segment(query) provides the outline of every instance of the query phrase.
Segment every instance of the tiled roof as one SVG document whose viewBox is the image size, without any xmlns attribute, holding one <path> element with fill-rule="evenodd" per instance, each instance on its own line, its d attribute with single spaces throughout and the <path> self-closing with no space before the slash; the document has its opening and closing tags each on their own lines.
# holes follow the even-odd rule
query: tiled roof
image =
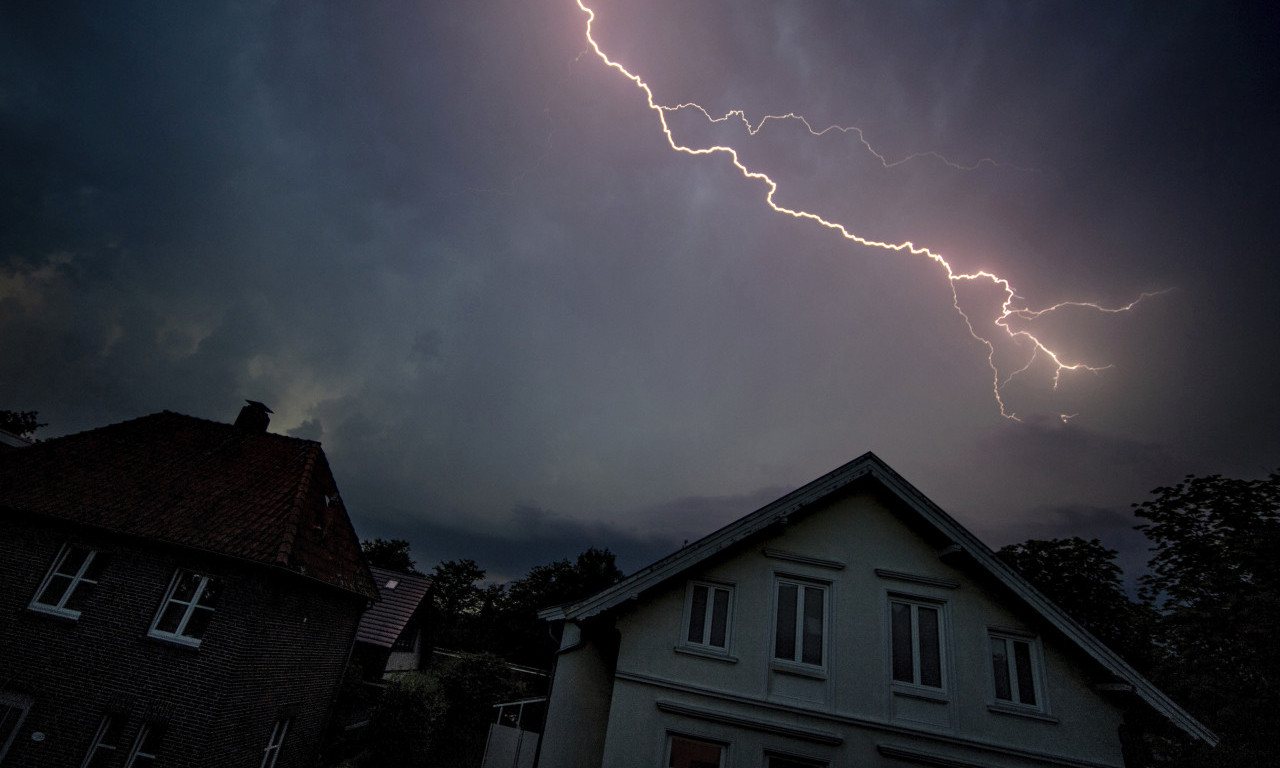
<svg viewBox="0 0 1280 768">
<path fill-rule="evenodd" d="M 429 576 L 411 575 L 371 566 L 370 569 L 379 591 L 379 599 L 362 616 L 356 637 L 356 641 L 389 648 L 401 634 L 428 592 L 431 582 Z"/>
<path fill-rule="evenodd" d="M 377 593 L 319 442 L 248 430 L 167 411 L 51 440 L 0 454 L 0 511 L 10 514 L 43 516 L 285 568 L 371 598 Z"/>
</svg>

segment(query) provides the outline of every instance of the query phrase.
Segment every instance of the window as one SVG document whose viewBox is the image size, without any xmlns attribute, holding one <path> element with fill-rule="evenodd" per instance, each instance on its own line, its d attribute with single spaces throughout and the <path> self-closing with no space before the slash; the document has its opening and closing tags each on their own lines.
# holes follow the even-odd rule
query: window
<svg viewBox="0 0 1280 768">
<path fill-rule="evenodd" d="M 678 735 L 670 734 L 668 738 L 668 759 L 665 765 L 669 768 L 724 768 L 725 745 Z"/>
<path fill-rule="evenodd" d="M 126 761 L 124 768 L 149 768 L 156 765 L 158 749 L 163 733 L 163 727 L 157 723 L 144 723 L 138 732 Z"/>
<path fill-rule="evenodd" d="M 891 598 L 890 603 L 892 680 L 896 683 L 903 683 L 942 691 L 944 687 L 944 675 L 942 604 Z"/>
<path fill-rule="evenodd" d="M 149 635 L 179 642 L 187 645 L 198 646 L 209 624 L 221 591 L 220 582 L 211 577 L 184 570 L 177 570 L 150 630 Z"/>
<path fill-rule="evenodd" d="M 29 696 L 4 691 L 0 691 L 0 760 L 2 760 L 13 742 L 33 702 Z"/>
<path fill-rule="evenodd" d="M 826 606 L 826 587 L 790 579 L 778 578 L 776 593 L 776 621 L 774 659 L 782 661 L 824 667 L 824 630 Z"/>
<path fill-rule="evenodd" d="M 87 752 L 81 764 L 81 768 L 101 768 L 109 763 L 116 752 L 120 734 L 120 723 L 118 718 L 109 714 L 103 717 Z"/>
<path fill-rule="evenodd" d="M 274 768 L 286 734 L 290 723 L 290 719 L 280 719 L 275 722 L 271 736 L 265 749 L 260 768 Z"/>
<path fill-rule="evenodd" d="M 727 586 L 707 583 L 691 582 L 688 589 L 686 617 L 683 635 L 683 642 L 690 645 L 703 646 L 713 650 L 728 651 L 731 611 L 731 588 Z"/>
<path fill-rule="evenodd" d="M 1037 694 L 1037 683 L 1038 649 L 1033 639 L 992 632 L 989 637 L 993 674 L 995 698 L 997 702 L 1041 710 L 1042 697 Z"/>
<path fill-rule="evenodd" d="M 415 625 L 408 625 L 401 633 L 392 644 L 392 650 L 402 652 L 416 652 L 418 647 L 419 628 Z"/>
<path fill-rule="evenodd" d="M 67 544 L 63 547 L 29 605 L 30 609 L 71 618 L 78 618 L 92 589 L 97 583 L 106 562 L 106 556 L 102 553 L 85 547 Z"/>
</svg>

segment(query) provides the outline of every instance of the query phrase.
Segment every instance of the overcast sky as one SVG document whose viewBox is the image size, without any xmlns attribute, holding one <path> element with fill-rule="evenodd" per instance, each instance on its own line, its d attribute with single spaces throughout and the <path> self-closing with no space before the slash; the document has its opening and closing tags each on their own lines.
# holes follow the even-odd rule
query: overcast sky
<svg viewBox="0 0 1280 768">
<path fill-rule="evenodd" d="M 275 410 L 271 430 L 322 441 L 360 536 L 409 538 L 420 567 L 468 556 L 501 579 L 592 546 L 611 547 L 629 572 L 871 449 L 993 547 L 1034 536 L 1097 536 L 1141 563 L 1130 505 L 1188 473 L 1259 477 L 1280 466 L 1277 255 L 1277 13 L 1269 3 L 598 0 L 593 34 L 604 53 L 648 84 L 658 105 L 700 104 L 714 118 L 739 109 L 746 118 L 711 123 L 694 108 L 665 113 L 678 145 L 735 147 L 743 164 L 777 183 L 776 205 L 821 216 L 866 239 L 927 247 L 960 274 L 988 270 L 1014 286 L 1013 308 L 1041 309 L 1065 301 L 1117 308 L 1155 291 L 1124 314 L 1072 307 L 1007 325 L 1034 334 L 1063 361 L 1106 369 L 1062 372 L 1055 390 L 1052 360 L 994 326 L 1003 298 L 986 282 L 958 281 L 960 315 L 945 266 L 925 256 L 859 245 L 826 226 L 770 211 L 765 181 L 745 178 L 724 151 L 697 157 L 673 151 L 643 90 L 590 50 L 586 15 L 573 0 L 139 2 L 0 4 L 0 408 L 39 411 L 50 437 L 167 409 L 229 423 L 247 397 Z M 965 315 L 995 351 L 970 336 Z"/>
</svg>

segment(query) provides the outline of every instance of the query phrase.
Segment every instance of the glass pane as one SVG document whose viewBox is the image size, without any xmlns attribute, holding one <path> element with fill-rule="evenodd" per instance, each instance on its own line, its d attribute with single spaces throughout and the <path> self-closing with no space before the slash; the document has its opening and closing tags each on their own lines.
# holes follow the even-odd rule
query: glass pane
<svg viewBox="0 0 1280 768">
<path fill-rule="evenodd" d="M 723 648 L 727 647 L 727 618 L 729 602 L 729 591 L 724 589 L 715 589 L 714 594 L 712 612 L 711 634 L 709 644 L 716 647 Z"/>
<path fill-rule="evenodd" d="M 796 585 L 788 584 L 779 584 L 778 588 L 777 609 L 777 621 L 774 657 L 780 659 L 795 660 L 796 654 L 796 633 L 798 589 Z"/>
<path fill-rule="evenodd" d="M 687 639 L 689 643 L 704 643 L 705 617 L 707 598 L 707 587 L 698 585 L 693 588 L 691 602 L 688 634 Z"/>
<path fill-rule="evenodd" d="M 942 687 L 939 628 L 939 611 L 932 608 L 918 607 L 920 666 L 920 684 L 933 687 Z"/>
<path fill-rule="evenodd" d="M 914 682 L 912 651 L 912 624 L 910 606 L 904 603 L 892 602 L 891 607 L 891 624 L 892 670 L 893 680 L 904 682 Z"/>
<path fill-rule="evenodd" d="M 826 768 L 827 763 L 798 758 L 769 756 L 768 768 Z"/>
<path fill-rule="evenodd" d="M 672 735 L 668 768 L 721 768 L 721 760 L 723 748 L 721 745 L 697 741 Z"/>
<path fill-rule="evenodd" d="M 222 586 L 219 580 L 209 578 L 205 580 L 204 588 L 199 597 L 198 604 L 211 609 L 215 607 L 220 597 L 222 590 Z"/>
<path fill-rule="evenodd" d="M 823 646 L 824 593 L 822 589 L 813 587 L 805 587 L 802 662 L 821 666 L 823 658 Z"/>
<path fill-rule="evenodd" d="M 70 547 L 65 557 L 56 570 L 59 573 L 74 576 L 78 574 L 81 567 L 89 554 L 90 550 L 79 547 Z"/>
<path fill-rule="evenodd" d="M 64 604 L 65 608 L 78 611 L 83 610 L 88 601 L 89 594 L 94 589 L 94 584 L 84 580 L 80 580 L 75 586 Z"/>
<path fill-rule="evenodd" d="M 1015 668 L 1017 677 L 1019 698 L 1020 704 L 1035 705 L 1036 701 L 1029 643 L 1017 641 L 1012 642 L 1014 654 Z"/>
<path fill-rule="evenodd" d="M 52 606 L 57 606 L 68 588 L 72 580 L 70 577 L 59 575 L 54 575 L 36 600 L 39 603 Z"/>
<path fill-rule="evenodd" d="M 186 612 L 186 606 L 180 603 L 169 602 L 166 605 L 156 626 L 156 630 L 161 632 L 172 633 L 176 632 Z"/>
<path fill-rule="evenodd" d="M 1011 701 L 1012 697 L 1008 661 L 1006 640 L 1002 638 L 991 638 L 992 665 L 994 677 L 996 699 Z"/>
<path fill-rule="evenodd" d="M 93 557 L 84 574 L 83 578 L 89 579 L 95 581 L 99 579 L 109 559 L 106 553 L 95 551 Z"/>
<path fill-rule="evenodd" d="M 171 599 L 189 602 L 194 594 L 200 578 L 191 572 L 182 571 L 176 584 Z"/>
<path fill-rule="evenodd" d="M 182 632 L 184 636 L 198 639 L 202 638 L 212 618 L 213 611 L 197 607 L 193 609 L 185 627 Z"/>
</svg>

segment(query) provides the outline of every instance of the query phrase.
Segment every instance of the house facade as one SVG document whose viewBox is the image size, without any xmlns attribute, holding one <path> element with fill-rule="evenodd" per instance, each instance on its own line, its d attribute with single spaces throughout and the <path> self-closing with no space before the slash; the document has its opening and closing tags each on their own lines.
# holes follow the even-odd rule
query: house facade
<svg viewBox="0 0 1280 768">
<path fill-rule="evenodd" d="M 538 765 L 544 768 L 726 768 L 821 768 L 825 766 L 898 766 L 1118 768 L 1124 764 L 1123 727 L 1133 708 L 1150 709 L 1193 736 L 1213 743 L 1216 737 L 993 556 L 990 550 L 870 453 L 584 600 L 542 613 L 563 628 Z"/>
<path fill-rule="evenodd" d="M 0 455 L 0 766 L 235 766 L 279 768 L 313 766 L 362 612 L 376 592 L 320 444 L 265 432 L 265 420 L 232 426 L 166 412 L 32 445 Z"/>
</svg>

